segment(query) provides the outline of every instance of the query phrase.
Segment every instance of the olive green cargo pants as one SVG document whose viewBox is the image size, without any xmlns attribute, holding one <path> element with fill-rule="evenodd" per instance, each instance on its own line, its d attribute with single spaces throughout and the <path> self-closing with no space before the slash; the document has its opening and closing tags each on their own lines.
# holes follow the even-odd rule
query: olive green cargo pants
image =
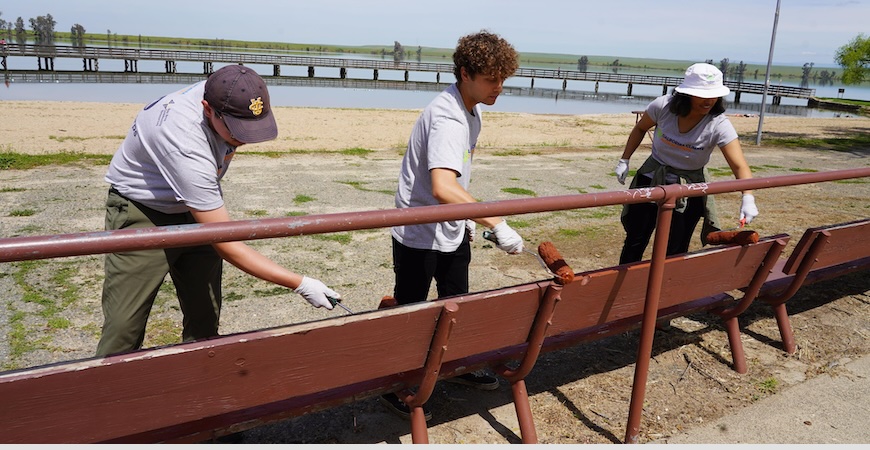
<svg viewBox="0 0 870 450">
<path fill-rule="evenodd" d="M 183 316 L 182 341 L 188 341 L 215 336 L 218 332 L 221 301 L 222 260 L 211 245 L 190 247 L 131 251 L 106 254 L 105 259 L 105 278 L 103 286 L 102 303 L 104 322 L 96 354 L 102 356 L 138 350 L 143 344 L 148 318 L 154 301 L 167 273 L 171 276 Z M 115 189 L 110 189 L 106 203 L 105 230 L 114 230 L 196 223 L 191 214 L 165 214 L 123 197 Z"/>
</svg>

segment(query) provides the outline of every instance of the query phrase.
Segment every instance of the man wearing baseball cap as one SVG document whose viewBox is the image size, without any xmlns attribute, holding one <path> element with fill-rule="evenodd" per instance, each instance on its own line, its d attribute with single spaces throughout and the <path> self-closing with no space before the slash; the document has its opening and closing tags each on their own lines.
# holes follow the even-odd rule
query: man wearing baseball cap
<svg viewBox="0 0 870 450">
<path fill-rule="evenodd" d="M 230 65 L 217 70 L 205 80 L 159 98 L 140 111 L 112 160 L 105 179 L 110 185 L 106 206 L 105 227 L 111 230 L 229 221 L 230 217 L 223 200 L 220 182 L 238 148 L 243 145 L 276 139 L 277 128 L 265 82 L 253 69 L 240 65 Z M 334 308 L 328 297 L 340 300 L 340 295 L 318 280 L 297 274 L 280 266 L 241 241 L 190 247 L 132 251 L 106 255 L 102 303 L 104 321 L 97 357 L 141 349 L 150 308 L 167 273 L 171 276 L 184 317 L 182 339 L 188 341 L 217 336 L 222 299 L 221 288 L 223 260 L 256 277 L 293 289 L 315 307 Z"/>
<path fill-rule="evenodd" d="M 629 161 L 650 128 L 655 127 L 651 154 L 639 168 L 630 185 L 631 189 L 675 183 L 703 183 L 711 180 L 705 167 L 714 149 L 718 146 L 737 180 L 752 178 L 751 170 L 744 156 L 736 131 L 725 113 L 724 98 L 731 90 L 724 85 L 723 74 L 719 69 L 709 63 L 697 63 L 687 68 L 683 82 L 671 94 L 662 96 L 650 103 L 630 134 L 621 157 L 615 169 L 618 182 L 624 185 L 629 169 Z M 713 197 L 703 196 L 679 200 L 672 219 L 666 254 L 670 255 L 687 252 L 698 221 L 702 219 L 701 243 L 705 245 L 708 232 L 720 230 Z M 623 205 L 622 222 L 626 235 L 619 264 L 641 261 L 656 225 L 657 207 L 655 203 Z M 738 218 L 741 227 L 759 214 L 752 191 L 744 190 Z"/>
</svg>

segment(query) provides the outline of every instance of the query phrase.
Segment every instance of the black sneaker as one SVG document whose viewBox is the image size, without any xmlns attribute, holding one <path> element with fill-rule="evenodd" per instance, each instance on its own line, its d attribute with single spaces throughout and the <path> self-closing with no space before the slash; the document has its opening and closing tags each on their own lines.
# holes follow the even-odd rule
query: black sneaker
<svg viewBox="0 0 870 450">
<path fill-rule="evenodd" d="M 411 414 L 411 409 L 402 401 L 398 397 L 395 393 L 389 393 L 380 396 L 378 400 L 389 410 L 400 417 L 406 420 L 410 420 Z M 422 407 L 423 409 L 425 420 L 428 421 L 432 418 L 431 412 L 424 403 Z"/>
<path fill-rule="evenodd" d="M 443 380 L 452 383 L 465 385 L 482 390 L 495 390 L 499 388 L 500 384 L 498 379 L 485 373 L 483 370 L 469 373 Z"/>
</svg>

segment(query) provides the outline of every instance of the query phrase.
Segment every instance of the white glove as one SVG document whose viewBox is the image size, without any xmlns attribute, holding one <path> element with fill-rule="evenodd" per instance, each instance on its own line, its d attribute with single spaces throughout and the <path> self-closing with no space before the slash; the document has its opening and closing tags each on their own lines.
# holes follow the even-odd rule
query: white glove
<svg viewBox="0 0 870 450">
<path fill-rule="evenodd" d="M 742 201 L 740 213 L 740 219 L 742 223 L 745 218 L 745 223 L 750 223 L 759 213 L 755 203 L 754 195 L 750 194 L 743 194 Z"/>
<path fill-rule="evenodd" d="M 476 224 L 477 223 L 472 220 L 468 219 L 466 219 L 465 223 L 465 227 L 469 236 L 469 241 L 473 243 L 476 233 Z"/>
<path fill-rule="evenodd" d="M 616 176 L 619 183 L 624 185 L 629 169 L 629 159 L 620 159 L 615 169 Z"/>
<path fill-rule="evenodd" d="M 500 249 L 508 253 L 515 254 L 523 251 L 523 240 L 517 232 L 508 226 L 507 222 L 504 220 L 491 229 L 496 240 L 495 245 Z"/>
<path fill-rule="evenodd" d="M 327 296 L 337 299 L 342 298 L 339 294 L 329 288 L 319 280 L 303 276 L 302 283 L 293 291 L 303 296 L 312 306 L 319 308 L 324 307 L 331 311 L 334 307 L 330 302 Z"/>
</svg>

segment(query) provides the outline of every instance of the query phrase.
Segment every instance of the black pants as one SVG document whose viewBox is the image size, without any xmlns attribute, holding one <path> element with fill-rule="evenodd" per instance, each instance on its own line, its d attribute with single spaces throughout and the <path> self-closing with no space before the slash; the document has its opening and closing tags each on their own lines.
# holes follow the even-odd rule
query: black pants
<svg viewBox="0 0 870 450">
<path fill-rule="evenodd" d="M 468 271 L 471 259 L 471 249 L 467 233 L 462 243 L 455 252 L 443 252 L 432 250 L 424 250 L 408 247 L 400 243 L 394 238 L 392 239 L 395 280 L 394 297 L 398 304 L 407 304 L 426 301 L 433 278 L 435 278 L 438 298 L 469 293 L 469 282 Z"/>
<path fill-rule="evenodd" d="M 627 205 L 627 215 L 621 219 L 626 235 L 619 263 L 622 264 L 641 261 L 656 225 L 658 210 L 657 203 L 644 203 Z M 696 226 L 704 212 L 704 197 L 693 197 L 687 199 L 688 203 L 684 211 L 673 213 L 666 254 L 671 255 L 687 252 Z M 637 182 L 635 188 L 649 187 L 652 181 L 649 177 L 638 175 Z"/>
</svg>

